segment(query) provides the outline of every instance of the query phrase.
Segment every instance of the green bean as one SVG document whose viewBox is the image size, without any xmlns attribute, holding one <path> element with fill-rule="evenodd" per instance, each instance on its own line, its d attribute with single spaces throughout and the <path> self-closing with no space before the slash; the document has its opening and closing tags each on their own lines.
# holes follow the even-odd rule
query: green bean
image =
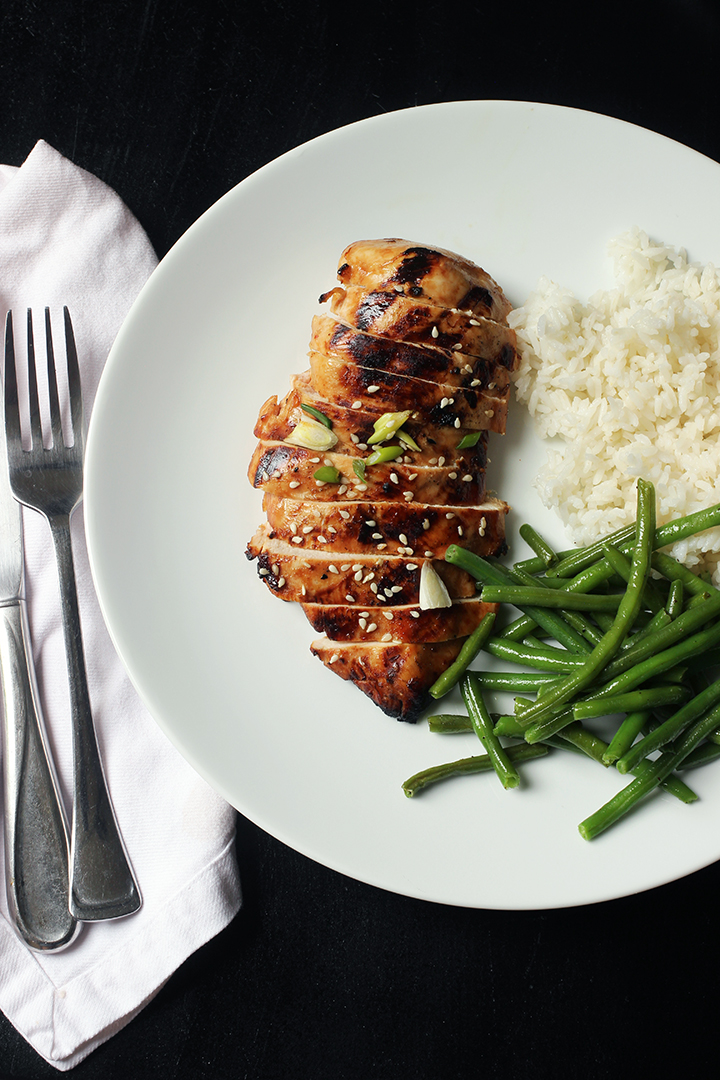
<svg viewBox="0 0 720 1080">
<path fill-rule="evenodd" d="M 716 760 L 720 755 L 720 745 L 713 743 L 704 743 L 691 752 L 684 760 L 681 767 L 683 771 L 703 766 Z"/>
<path fill-rule="evenodd" d="M 483 700 L 482 693 L 471 673 L 467 673 L 461 683 L 461 692 L 474 729 L 491 760 L 493 768 L 505 789 L 516 788 L 520 782 L 519 775 L 506 751 L 493 731 L 493 722 Z"/>
<path fill-rule="evenodd" d="M 671 581 L 665 608 L 668 615 L 673 619 L 677 618 L 682 612 L 684 601 L 684 584 L 679 578 Z"/>
<path fill-rule="evenodd" d="M 638 513 L 637 538 L 632 561 L 632 574 L 611 628 L 580 667 L 545 695 L 542 700 L 527 710 L 522 719 L 524 726 L 529 727 L 552 714 L 554 709 L 565 704 L 594 681 L 617 651 L 634 623 L 641 604 L 643 591 L 649 571 L 652 538 L 654 534 L 655 498 L 653 485 L 639 478 L 638 483 Z"/>
<path fill-rule="evenodd" d="M 648 710 L 638 710 L 627 715 L 622 722 L 615 733 L 603 757 L 604 762 L 608 765 L 614 764 L 626 753 L 642 730 L 650 715 Z"/>
<path fill-rule="evenodd" d="M 610 544 L 604 544 L 603 549 L 604 556 L 617 574 L 627 583 L 631 572 L 631 562 L 624 553 Z M 653 615 L 664 609 L 664 601 L 659 595 L 652 581 L 648 578 L 643 594 L 643 602 Z"/>
<path fill-rule="evenodd" d="M 528 672 L 516 671 L 482 671 L 474 670 L 473 674 L 482 690 L 509 692 L 526 692 L 536 690 L 540 687 L 553 683 L 558 677 L 555 673 L 538 670 Z"/>
<path fill-rule="evenodd" d="M 651 561 L 651 566 L 671 582 L 679 580 L 690 595 L 705 595 L 717 592 L 714 586 L 710 585 L 692 571 L 665 552 L 654 552 Z"/>
<path fill-rule="evenodd" d="M 656 760 L 648 763 L 642 773 L 593 814 L 580 823 L 578 827 L 581 834 L 587 840 L 593 839 L 616 822 L 660 784 L 663 780 L 676 770 L 708 733 L 720 725 L 720 706 L 717 706 L 682 734 L 673 753 L 664 753 Z"/>
<path fill-rule="evenodd" d="M 476 657 L 491 634 L 495 619 L 495 612 L 489 612 L 483 618 L 479 625 L 465 641 L 455 661 L 444 671 L 430 688 L 429 693 L 433 698 L 438 699 L 446 695 L 460 680 L 469 665 Z"/>
<path fill-rule="evenodd" d="M 503 567 L 455 545 L 451 545 L 446 552 L 446 561 L 462 567 L 479 581 L 485 584 L 504 585 L 512 581 L 511 571 Z M 527 606 L 526 612 L 534 621 L 559 641 L 569 647 L 584 650 L 586 644 L 564 621 L 557 613 Z"/>
<path fill-rule="evenodd" d="M 472 726 L 468 716 L 464 714 L 432 714 L 427 719 L 429 730 L 434 733 L 447 734 L 464 733 L 472 731 Z"/>
<path fill-rule="evenodd" d="M 720 503 L 706 509 L 677 519 L 659 527 L 655 531 L 652 547 L 656 549 L 675 543 L 692 535 L 720 525 Z M 591 544 L 557 563 L 547 572 L 561 577 L 569 576 L 593 562 L 601 551 L 603 543 L 609 542 L 624 551 L 631 546 L 636 534 L 636 523 L 615 531 L 604 539 Z"/>
<path fill-rule="evenodd" d="M 620 773 L 627 773 L 637 762 L 673 740 L 691 723 L 710 708 L 720 702 L 720 678 L 695 696 L 680 709 L 631 747 L 617 762 L 617 768 Z"/>
<path fill-rule="evenodd" d="M 581 612 L 570 610 L 566 607 L 559 612 L 560 617 L 569 627 L 560 641 L 568 648 L 587 653 L 591 652 L 591 644 L 597 643 L 593 640 L 594 631 L 591 622 Z M 513 566 L 510 573 L 516 584 L 547 588 L 562 589 L 564 583 L 559 579 L 537 578 Z"/>
<path fill-rule="evenodd" d="M 631 713 L 686 701 L 690 693 L 689 689 L 683 686 L 671 685 L 651 687 L 622 694 L 578 701 L 573 705 L 573 714 L 576 720 L 585 720 L 616 713 Z"/>
<path fill-rule="evenodd" d="M 540 534 L 528 523 L 523 523 L 519 529 L 519 534 L 535 554 L 538 557 L 543 561 L 545 566 L 550 566 L 557 562 L 557 557 L 554 551 Z"/>
<path fill-rule="evenodd" d="M 563 590 L 557 591 L 540 587 L 534 588 L 524 586 L 504 584 L 505 585 L 484 585 L 480 595 L 482 601 L 490 603 L 509 603 L 521 608 L 530 606 L 562 609 L 615 612 L 622 601 L 622 594 L 600 594 L 570 593 Z"/>
<path fill-rule="evenodd" d="M 498 658 L 540 670 L 561 673 L 568 673 L 583 665 L 585 659 L 583 655 L 573 654 L 565 650 L 547 646 L 540 648 L 529 648 L 508 639 L 495 636 L 485 643 L 485 651 Z"/>
<path fill-rule="evenodd" d="M 632 640 L 632 645 L 607 665 L 603 676 L 609 680 L 657 653 L 661 653 L 697 632 L 701 627 L 720 614 L 720 593 L 715 597 L 711 598 L 694 608 L 688 608 L 675 619 L 657 631 Z"/>
<path fill-rule="evenodd" d="M 433 783 L 459 775 L 493 771 L 493 761 L 488 753 L 469 757 L 445 764 L 432 767 L 417 773 L 401 784 L 406 797 L 412 797 L 425 787 Z M 548 747 L 544 746 L 531 747 L 524 744 L 506 748 L 504 752 L 512 764 L 542 757 L 548 754 Z"/>
</svg>

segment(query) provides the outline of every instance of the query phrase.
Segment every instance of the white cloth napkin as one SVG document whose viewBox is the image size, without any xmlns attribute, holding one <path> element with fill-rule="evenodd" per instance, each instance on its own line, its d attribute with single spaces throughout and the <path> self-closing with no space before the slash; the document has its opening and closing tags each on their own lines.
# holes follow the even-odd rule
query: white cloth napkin
<svg viewBox="0 0 720 1080">
<path fill-rule="evenodd" d="M 147 713 L 118 660 L 101 617 L 89 574 L 80 507 L 74 517 L 74 550 L 91 699 L 110 792 L 145 904 L 137 914 L 114 922 L 88 924 L 67 950 L 46 955 L 29 951 L 8 920 L 0 839 L 0 1008 L 36 1051 L 59 1070 L 68 1070 L 123 1027 L 146 1005 L 183 960 L 227 925 L 240 907 L 240 888 L 234 848 L 234 812 L 186 763 Z M 102 368 L 123 319 L 157 261 L 145 233 L 115 193 L 95 177 L 78 168 L 42 141 L 19 168 L 0 166 L 0 314 L 3 326 L 7 309 L 15 309 L 16 351 L 24 350 L 25 308 L 37 308 L 36 343 L 43 349 L 43 309 L 49 305 L 54 312 L 56 354 L 63 356 L 62 305 L 69 306 L 76 334 L 87 416 L 91 409 Z M 71 764 L 67 680 L 54 557 L 47 527 L 40 515 L 24 509 L 28 606 L 38 678 L 47 724 L 66 805 L 71 782 Z"/>
</svg>

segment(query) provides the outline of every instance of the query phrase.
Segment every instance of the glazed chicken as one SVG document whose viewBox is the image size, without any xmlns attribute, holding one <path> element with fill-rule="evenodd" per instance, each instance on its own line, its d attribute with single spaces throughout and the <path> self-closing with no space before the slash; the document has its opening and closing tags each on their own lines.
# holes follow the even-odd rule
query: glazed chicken
<svg viewBox="0 0 720 1080">
<path fill-rule="evenodd" d="M 427 704 L 429 686 L 457 656 L 464 641 L 491 608 L 477 598 L 475 580 L 443 559 L 450 544 L 459 544 L 482 556 L 504 553 L 506 504 L 486 493 L 487 444 L 491 433 L 505 432 L 511 374 L 518 360 L 514 333 L 506 324 L 510 305 L 495 281 L 481 268 L 455 253 L 391 238 L 352 243 L 341 255 L 337 275 L 340 284 L 319 296 L 326 309 L 312 318 L 308 369 L 292 377 L 285 397 L 272 396 L 262 405 L 254 431 L 258 441 L 247 472 L 252 486 L 262 490 L 265 520 L 248 543 L 246 557 L 256 561 L 258 575 L 279 599 L 299 603 L 311 626 L 322 635 L 310 649 L 331 671 L 354 683 L 388 715 L 414 722 Z"/>
</svg>

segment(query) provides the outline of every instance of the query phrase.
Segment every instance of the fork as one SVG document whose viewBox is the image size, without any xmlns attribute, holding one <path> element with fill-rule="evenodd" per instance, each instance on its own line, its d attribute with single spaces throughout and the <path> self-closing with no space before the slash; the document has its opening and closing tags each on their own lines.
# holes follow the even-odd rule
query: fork
<svg viewBox="0 0 720 1080">
<path fill-rule="evenodd" d="M 27 376 L 31 447 L 25 450 L 22 441 L 16 364 L 14 350 L 6 357 L 5 382 L 5 417 L 10 485 L 16 500 L 44 515 L 49 525 L 55 551 L 60 584 L 62 620 L 67 661 L 71 711 L 74 780 L 70 848 L 69 910 L 80 921 L 113 919 L 135 912 L 143 903 L 120 833 L 105 779 L 93 721 L 85 665 L 69 522 L 83 492 L 84 413 L 76 346 L 68 307 L 63 309 L 72 443 L 63 436 L 58 386 L 49 309 L 45 309 L 46 354 L 51 447 L 45 448 L 43 440 L 31 309 L 27 314 Z"/>
</svg>

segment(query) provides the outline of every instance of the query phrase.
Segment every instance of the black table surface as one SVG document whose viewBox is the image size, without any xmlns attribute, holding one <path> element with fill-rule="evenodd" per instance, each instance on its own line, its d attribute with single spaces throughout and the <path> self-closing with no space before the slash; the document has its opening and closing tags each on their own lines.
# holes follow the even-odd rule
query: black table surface
<svg viewBox="0 0 720 1080">
<path fill-rule="evenodd" d="M 237 842 L 244 890 L 244 909 L 227 929 L 185 963 L 154 1000 L 132 1023 L 74 1070 L 77 1080 L 136 1078 L 290 1078 L 483 1077 L 534 1078 L 631 1076 L 636 1069 L 668 1068 L 674 1047 L 697 1076 L 711 1075 L 717 1006 L 715 902 L 720 892 L 720 864 L 643 894 L 586 907 L 534 912 L 467 910 L 401 897 L 357 882 L 304 858 L 240 817 Z M 720 4 L 715 0 L 670 0 L 489 6 L 477 3 L 351 5 L 273 0 L 3 0 L 0 16 L 0 162 L 20 165 L 39 137 L 113 187 L 137 216 L 161 256 L 208 206 L 258 167 L 307 139 L 367 116 L 428 103 L 467 99 L 538 100 L 605 113 L 660 132 L 720 162 Z M 56 1075 L 0 1015 L 0 1076 L 38 1080 Z"/>
</svg>

